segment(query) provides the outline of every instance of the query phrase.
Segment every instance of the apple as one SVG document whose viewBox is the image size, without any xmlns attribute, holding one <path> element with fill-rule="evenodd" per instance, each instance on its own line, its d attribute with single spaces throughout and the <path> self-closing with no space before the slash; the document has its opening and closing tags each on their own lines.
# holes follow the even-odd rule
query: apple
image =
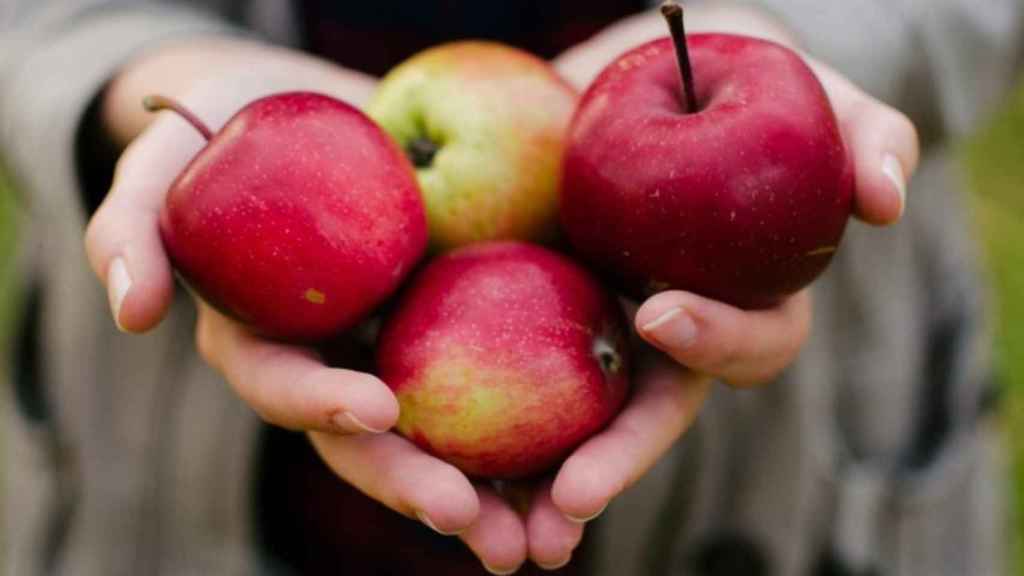
<svg viewBox="0 0 1024 576">
<path fill-rule="evenodd" d="M 379 375 L 395 392 L 401 407 L 397 430 L 424 449 L 453 464 L 471 476 L 504 479 L 528 477 L 547 470 L 588 437 L 600 430 L 619 409 L 627 392 L 629 366 L 623 310 L 589 273 L 567 258 L 538 246 L 515 242 L 495 242 L 464 247 L 437 258 L 419 273 L 384 324 L 378 340 L 377 358 Z"/>
<path fill-rule="evenodd" d="M 518 49 L 491 42 L 467 41 L 444 44 L 417 54 L 387 74 L 367 108 L 368 114 L 399 142 L 415 165 L 426 207 L 432 248 L 441 251 L 475 242 L 506 239 L 543 241 L 554 237 L 557 230 L 558 193 L 564 137 L 577 100 L 577 92 L 544 61 Z"/>
<path fill-rule="evenodd" d="M 209 140 L 170 187 L 159 220 L 162 239 L 174 267 L 204 299 L 267 336 L 296 341 L 310 341 L 327 337 L 355 325 L 395 290 L 420 259 L 428 243 L 425 214 L 412 167 L 395 143 L 361 112 L 344 102 L 316 93 L 294 92 L 273 95 L 254 101 L 235 114 L 215 135 L 187 110 L 167 98 L 148 97 L 148 109 L 172 109 L 187 119 Z"/>
<path fill-rule="evenodd" d="M 754 38 L 723 34 L 699 34 L 684 38 L 680 7 L 670 4 L 663 8 L 673 25 L 675 39 L 657 39 L 630 50 L 609 64 L 587 89 L 572 120 L 564 162 L 560 219 L 567 237 L 584 258 L 612 273 L 631 295 L 642 296 L 669 288 L 683 289 L 746 308 L 768 307 L 810 283 L 825 269 L 838 246 L 852 209 L 853 168 L 824 88 L 800 56 L 779 44 Z"/>
</svg>

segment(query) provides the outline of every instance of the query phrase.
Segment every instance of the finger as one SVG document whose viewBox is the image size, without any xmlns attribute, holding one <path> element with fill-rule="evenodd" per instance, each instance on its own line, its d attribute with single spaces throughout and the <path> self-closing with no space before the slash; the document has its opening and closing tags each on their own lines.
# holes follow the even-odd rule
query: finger
<svg viewBox="0 0 1024 576">
<path fill-rule="evenodd" d="M 388 507 L 408 517 L 417 519 L 441 534 L 450 535 L 466 532 L 476 521 L 481 509 L 481 502 L 474 487 L 464 475 L 453 466 L 423 452 L 407 440 L 392 433 L 376 435 L 341 436 L 311 431 L 311 441 L 321 457 L 334 472 L 367 495 Z"/>
<path fill-rule="evenodd" d="M 555 570 L 564 566 L 571 561 L 573 551 L 579 544 L 583 536 L 584 524 L 571 521 L 557 508 L 551 498 L 552 482 L 548 481 L 544 483 L 537 489 L 526 519 L 527 540 L 529 545 L 529 557 L 543 570 Z"/>
<path fill-rule="evenodd" d="M 640 307 L 635 320 L 636 329 L 643 339 L 668 354 L 678 362 L 696 371 L 716 377 L 734 385 L 745 386 L 769 381 L 795 360 L 809 333 L 811 317 L 810 292 L 805 290 L 790 297 L 773 309 L 747 311 L 684 291 L 666 291 L 652 297 Z"/>
<path fill-rule="evenodd" d="M 106 287 L 113 320 L 120 330 L 130 332 L 144 332 L 156 326 L 166 314 L 173 296 L 173 281 L 170 266 L 159 237 L 156 214 L 122 201 L 106 201 L 99 209 L 87 229 L 85 243 L 88 256 L 94 270 Z"/>
<path fill-rule="evenodd" d="M 348 370 L 328 368 L 310 350 L 264 340 L 201 302 L 196 345 L 205 359 L 223 374 L 238 395 L 267 422 L 287 429 L 314 430 L 335 433 L 383 432 L 394 426 L 399 414 L 398 403 L 388 386 L 372 375 Z"/>
<path fill-rule="evenodd" d="M 511 507 L 492 490 L 481 486 L 478 490 L 480 509 L 478 519 L 460 537 L 477 556 L 489 573 L 502 575 L 515 573 L 527 558 L 527 538 L 522 519 Z"/>
<path fill-rule="evenodd" d="M 588 440 L 568 458 L 557 473 L 550 496 L 556 507 L 571 520 L 582 524 L 598 516 L 612 499 L 634 483 L 649 470 L 693 421 L 710 388 L 710 380 L 694 374 L 664 358 L 659 358 L 637 378 L 638 386 L 634 398 L 606 429 Z"/>
<path fill-rule="evenodd" d="M 113 319 L 120 329 L 132 332 L 144 332 L 159 323 L 170 305 L 174 293 L 171 269 L 159 235 L 158 217 L 168 186 L 202 144 L 195 136 L 181 132 L 167 120 L 155 124 L 126 149 L 118 163 L 112 187 L 90 222 L 85 235 L 86 251 L 92 268 L 107 289 Z"/>
<path fill-rule="evenodd" d="M 891 224 L 899 220 L 905 210 L 907 181 L 916 169 L 919 156 L 919 144 L 917 132 L 912 122 L 902 113 L 863 92 L 843 76 L 819 62 L 808 59 L 826 90 L 836 113 L 844 139 L 854 162 L 856 185 L 855 205 L 857 216 L 866 222 L 877 225 Z"/>
</svg>

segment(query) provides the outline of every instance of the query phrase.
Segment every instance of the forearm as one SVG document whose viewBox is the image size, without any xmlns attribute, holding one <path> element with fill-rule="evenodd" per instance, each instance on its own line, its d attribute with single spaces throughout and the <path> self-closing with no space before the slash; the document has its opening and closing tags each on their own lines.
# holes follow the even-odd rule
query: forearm
<svg viewBox="0 0 1024 576">
<path fill-rule="evenodd" d="M 658 10 L 654 9 L 621 21 L 607 28 L 591 39 L 565 52 L 554 61 L 556 68 L 577 87 L 583 88 L 596 76 L 599 71 L 621 53 L 646 41 L 668 35 L 668 28 Z M 760 9 L 727 2 L 701 2 L 685 4 L 686 26 L 688 33 L 708 31 L 729 32 L 761 37 L 790 46 L 796 46 L 796 39 L 785 26 L 768 12 Z"/>
<path fill-rule="evenodd" d="M 153 117 L 142 108 L 141 101 L 147 94 L 159 94 L 186 100 L 197 91 L 205 92 L 211 84 L 222 84 L 234 97 L 218 99 L 221 104 L 217 109 L 196 110 L 206 115 L 209 122 L 217 125 L 247 101 L 266 93 L 290 90 L 312 89 L 325 92 L 359 106 L 369 97 L 376 81 L 368 76 L 341 68 L 299 52 L 238 38 L 210 38 L 205 40 L 170 43 L 142 55 L 122 68 L 110 84 L 105 94 L 102 113 L 105 126 L 115 141 L 124 146 L 143 130 Z"/>
</svg>

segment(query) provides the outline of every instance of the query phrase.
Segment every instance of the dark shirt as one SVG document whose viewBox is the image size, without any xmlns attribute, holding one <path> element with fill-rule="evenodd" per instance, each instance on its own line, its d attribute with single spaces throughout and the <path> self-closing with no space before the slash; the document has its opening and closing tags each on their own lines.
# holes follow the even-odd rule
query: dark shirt
<svg viewBox="0 0 1024 576">
<path fill-rule="evenodd" d="M 647 2 L 640 0 L 491 0 L 400 0 L 378 1 L 299 0 L 299 14 L 307 49 L 347 67 L 378 75 L 419 51 L 437 44 L 458 39 L 489 39 L 517 46 L 545 58 L 552 58 L 568 48 L 584 40 L 612 22 L 646 8 Z"/>
<path fill-rule="evenodd" d="M 544 58 L 552 58 L 570 47 L 583 41 L 611 23 L 642 10 L 649 4 L 643 0 L 369 0 L 294 0 L 301 28 L 302 46 L 307 51 L 327 58 L 345 67 L 380 76 L 405 59 L 424 49 L 445 42 L 463 39 L 488 39 L 520 47 Z M 90 215 L 98 207 L 110 185 L 114 164 L 120 152 L 100 127 L 98 97 L 84 116 L 77 144 L 77 166 L 82 186 L 84 207 Z"/>
</svg>

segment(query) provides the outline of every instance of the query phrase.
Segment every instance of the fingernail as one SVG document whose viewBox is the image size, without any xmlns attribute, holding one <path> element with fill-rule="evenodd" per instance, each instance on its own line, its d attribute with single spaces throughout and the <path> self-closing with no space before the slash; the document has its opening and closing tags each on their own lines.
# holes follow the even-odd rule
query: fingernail
<svg viewBox="0 0 1024 576">
<path fill-rule="evenodd" d="M 123 302 L 132 285 L 132 281 L 123 258 L 117 256 L 111 262 L 108 268 L 107 277 L 108 297 L 111 310 L 115 323 L 120 330 L 124 331 L 120 318 L 120 313 Z"/>
<path fill-rule="evenodd" d="M 442 535 L 447 536 L 452 536 L 457 535 L 460 531 L 451 532 L 447 532 L 442 530 L 438 528 L 424 512 L 420 511 L 416 511 L 416 515 L 419 520 L 425 525 L 436 532 Z"/>
<path fill-rule="evenodd" d="M 488 573 L 498 576 L 507 576 L 513 574 L 519 570 L 520 566 L 517 566 L 511 569 L 502 570 L 491 567 L 484 562 L 482 562 L 483 566 Z"/>
<path fill-rule="evenodd" d="M 537 566 L 546 571 L 552 571 L 557 570 L 567 565 L 571 561 L 572 557 L 571 553 L 562 561 L 557 563 L 551 564 L 546 564 L 537 562 Z"/>
<path fill-rule="evenodd" d="M 697 327 L 692 317 L 681 308 L 677 307 L 664 313 L 654 320 L 644 325 L 642 331 L 666 348 L 677 350 L 687 348 L 697 339 Z"/>
<path fill-rule="evenodd" d="M 590 517 L 581 518 L 566 514 L 566 516 L 569 520 L 578 524 L 583 524 L 591 521 L 595 519 L 601 515 L 607 507 L 607 503 L 595 513 L 589 516 Z"/>
<path fill-rule="evenodd" d="M 892 154 L 888 154 L 883 158 L 882 169 L 883 173 L 893 184 L 898 194 L 899 200 L 899 215 L 902 216 L 905 209 L 907 190 L 907 186 L 905 174 L 902 165 L 896 157 Z"/>
<path fill-rule="evenodd" d="M 384 430 L 371 427 L 360 420 L 353 414 L 345 410 L 334 415 L 332 419 L 335 426 L 346 432 L 350 431 L 354 428 L 366 432 L 377 434 L 386 432 L 386 428 Z"/>
</svg>

